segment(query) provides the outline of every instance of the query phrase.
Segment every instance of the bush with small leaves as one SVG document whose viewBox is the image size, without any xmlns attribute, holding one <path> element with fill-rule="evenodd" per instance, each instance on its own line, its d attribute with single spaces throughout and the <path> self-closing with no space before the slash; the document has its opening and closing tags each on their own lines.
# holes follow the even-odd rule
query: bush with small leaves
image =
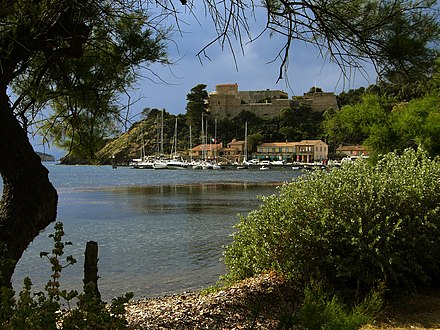
<svg viewBox="0 0 440 330">
<path fill-rule="evenodd" d="M 233 237 L 233 243 L 225 249 L 225 262 L 229 271 L 223 279 L 232 282 L 269 270 L 281 271 L 300 283 L 307 283 L 310 278 L 321 279 L 341 290 L 346 288 L 348 293 L 367 292 L 378 283 L 385 283 L 390 293 L 415 290 L 419 286 L 435 282 L 440 274 L 440 162 L 436 159 L 430 159 L 423 151 L 408 149 L 401 156 L 394 153 L 385 154 L 374 166 L 365 160 L 348 163 L 328 173 L 321 171 L 300 178 L 281 187 L 278 195 L 263 197 L 260 208 L 241 218 Z"/>
<path fill-rule="evenodd" d="M 64 253 L 64 248 L 72 243 L 63 241 L 64 232 L 62 223 L 55 223 L 55 234 L 48 235 L 53 239 L 54 246 L 51 252 L 41 252 L 39 257 L 46 257 L 50 262 L 52 269 L 51 278 L 45 286 L 45 292 L 32 293 L 32 283 L 29 277 L 25 278 L 23 288 L 18 296 L 18 300 L 15 299 L 13 290 L 8 288 L 1 288 L 0 315 L 0 329 L 4 330 L 21 329 L 43 330 L 58 329 L 88 329 L 92 330 L 103 329 L 124 329 L 127 325 L 125 317 L 125 304 L 133 297 L 133 293 L 128 293 L 123 297 L 114 298 L 109 306 L 98 297 L 94 288 L 94 284 L 90 283 L 84 286 L 84 293 L 80 294 L 74 291 L 61 290 L 60 280 L 61 272 L 65 267 L 75 264 L 76 260 L 71 256 L 66 256 L 66 264 L 62 264 L 60 259 Z M 69 307 L 67 311 L 62 311 L 61 301 L 66 302 Z M 71 308 L 71 302 L 77 298 L 77 308 Z"/>
<path fill-rule="evenodd" d="M 357 330 L 362 326 L 373 321 L 380 313 L 382 306 L 382 298 L 384 287 L 381 286 L 369 293 L 361 302 L 351 306 L 345 305 L 337 295 L 328 293 L 322 284 L 312 281 L 304 288 L 304 300 L 300 308 L 291 314 L 286 314 L 281 318 L 277 328 L 278 330 L 293 329 L 302 328 L 300 329 L 317 330 L 325 329 L 328 330 Z"/>
</svg>

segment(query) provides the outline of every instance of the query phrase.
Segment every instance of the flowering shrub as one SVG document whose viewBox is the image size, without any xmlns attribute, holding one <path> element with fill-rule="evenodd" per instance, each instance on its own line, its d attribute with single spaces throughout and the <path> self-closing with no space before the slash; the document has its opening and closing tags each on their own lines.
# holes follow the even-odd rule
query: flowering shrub
<svg viewBox="0 0 440 330">
<path fill-rule="evenodd" d="M 385 154 L 374 166 L 364 159 L 344 164 L 328 173 L 321 171 L 301 177 L 280 187 L 279 194 L 261 198 L 263 202 L 259 209 L 251 212 L 237 224 L 233 242 L 225 251 L 225 262 L 229 270 L 224 279 L 230 281 L 242 279 L 271 269 L 282 271 L 296 280 L 305 283 L 311 278 L 322 279 L 338 288 L 365 292 L 383 281 L 391 292 L 414 290 L 420 285 L 434 281 L 440 272 L 440 162 L 436 159 L 432 160 L 422 151 L 408 149 L 400 156 L 393 153 Z"/>
</svg>

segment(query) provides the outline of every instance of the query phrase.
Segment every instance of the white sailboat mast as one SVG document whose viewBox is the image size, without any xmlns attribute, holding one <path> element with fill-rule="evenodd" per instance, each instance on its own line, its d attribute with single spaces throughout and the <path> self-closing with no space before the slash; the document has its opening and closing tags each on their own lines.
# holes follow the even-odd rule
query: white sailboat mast
<svg viewBox="0 0 440 330">
<path fill-rule="evenodd" d="M 208 123 L 206 119 L 205 124 L 205 144 L 207 147 L 208 143 Z M 208 157 L 208 151 L 206 151 L 205 154 L 205 161 L 207 161 Z M 210 147 L 210 151 L 211 149 L 211 145 L 209 141 Z"/>
<path fill-rule="evenodd" d="M 189 151 L 191 163 L 193 159 L 192 158 L 192 128 L 190 124 L 189 129 L 189 135 L 190 135 L 189 139 L 190 147 L 189 145 L 190 150 Z"/>
<path fill-rule="evenodd" d="M 202 159 L 205 160 L 206 160 L 205 150 L 206 146 L 205 144 L 204 129 L 204 123 L 203 112 L 202 114 L 202 120 L 201 133 L 201 137 L 202 153 Z"/>
<path fill-rule="evenodd" d="M 217 118 L 215 118 L 215 129 L 214 136 L 215 152 L 214 150 L 215 154 L 214 153 L 215 160 L 216 165 L 217 163 Z"/>
<path fill-rule="evenodd" d="M 157 114 L 156 117 L 156 156 L 159 156 L 160 154 L 160 129 L 159 118 L 159 114 Z"/>
<path fill-rule="evenodd" d="M 163 153 L 163 139 L 164 135 L 163 128 L 164 124 L 163 126 L 163 115 L 164 109 L 162 109 L 161 114 L 161 125 L 160 140 L 161 138 L 160 143 L 160 154 L 162 157 Z"/>
<path fill-rule="evenodd" d="M 141 130 L 141 141 L 142 145 L 141 152 L 141 160 L 144 161 L 146 157 L 145 150 L 144 131 L 143 133 L 143 121 L 141 121 L 141 126 L 140 124 Z"/>
<path fill-rule="evenodd" d="M 248 130 L 247 124 L 247 120 L 245 123 L 245 138 L 244 153 L 244 162 L 247 162 L 247 152 L 248 154 L 247 147 L 247 128 Z"/>
<path fill-rule="evenodd" d="M 177 157 L 177 119 L 176 117 L 175 123 L 174 138 L 174 156 Z"/>
</svg>

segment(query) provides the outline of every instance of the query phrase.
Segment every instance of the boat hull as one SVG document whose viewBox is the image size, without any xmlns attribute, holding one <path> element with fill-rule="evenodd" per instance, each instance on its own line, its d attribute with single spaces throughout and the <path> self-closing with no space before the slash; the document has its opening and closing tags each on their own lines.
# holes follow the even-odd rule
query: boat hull
<svg viewBox="0 0 440 330">
<path fill-rule="evenodd" d="M 153 164 L 153 168 L 157 170 L 160 169 L 166 169 L 167 167 L 166 163 L 157 162 Z"/>
<path fill-rule="evenodd" d="M 169 169 L 179 170 L 186 169 L 188 168 L 187 164 L 166 164 L 166 168 Z"/>
</svg>

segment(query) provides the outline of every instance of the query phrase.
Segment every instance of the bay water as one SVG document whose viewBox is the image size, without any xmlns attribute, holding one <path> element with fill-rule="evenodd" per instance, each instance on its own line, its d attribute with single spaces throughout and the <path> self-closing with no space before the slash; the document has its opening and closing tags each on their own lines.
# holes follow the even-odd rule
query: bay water
<svg viewBox="0 0 440 330">
<path fill-rule="evenodd" d="M 58 191 L 59 197 L 57 221 L 64 223 L 65 240 L 73 243 L 65 248 L 65 256 L 73 255 L 79 262 L 63 270 L 61 280 L 62 289 L 82 291 L 84 252 L 87 241 L 96 241 L 99 246 L 99 277 L 98 285 L 104 301 L 131 291 L 137 299 L 200 289 L 214 284 L 227 271 L 221 259 L 225 245 L 232 243 L 233 226 L 239 221 L 238 214 L 244 215 L 260 206 L 261 201 L 257 196 L 277 194 L 277 186 L 296 178 L 300 173 L 288 168 L 265 171 L 228 169 L 214 170 L 144 170 L 121 167 L 113 169 L 109 166 L 64 166 L 45 162 L 50 174 L 50 179 Z M 52 242 L 48 235 L 55 231 L 51 225 L 36 238 L 18 263 L 13 279 L 15 291 L 20 291 L 25 276 L 29 276 L 34 284 L 34 291 L 42 290 L 51 273 L 49 261 L 39 256 L 42 251 L 51 252 Z"/>
</svg>

